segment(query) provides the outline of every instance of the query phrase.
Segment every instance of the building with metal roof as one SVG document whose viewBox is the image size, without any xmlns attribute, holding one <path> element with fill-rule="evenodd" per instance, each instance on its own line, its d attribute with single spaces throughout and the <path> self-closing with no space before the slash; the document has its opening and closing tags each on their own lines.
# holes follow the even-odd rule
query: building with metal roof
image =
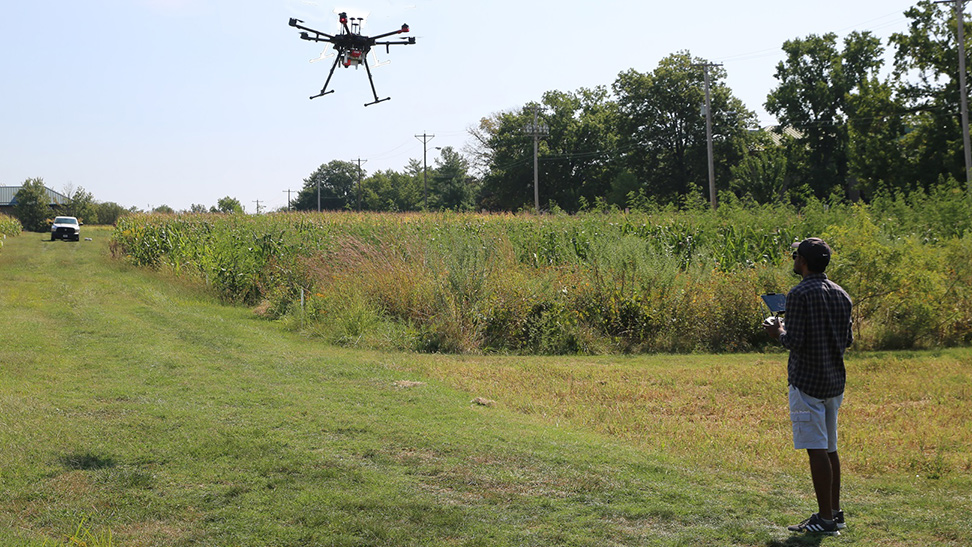
<svg viewBox="0 0 972 547">
<path fill-rule="evenodd" d="M 8 214 L 12 214 L 13 207 L 16 205 L 16 195 L 23 186 L 0 186 L 0 212 Z M 49 188 L 45 187 L 47 193 L 50 206 L 56 208 L 66 205 L 70 201 L 68 197 Z"/>
<path fill-rule="evenodd" d="M 775 145 L 782 145 L 786 138 L 799 139 L 803 137 L 803 133 L 800 131 L 790 126 L 771 125 L 761 129 L 764 133 L 768 134 Z"/>
</svg>

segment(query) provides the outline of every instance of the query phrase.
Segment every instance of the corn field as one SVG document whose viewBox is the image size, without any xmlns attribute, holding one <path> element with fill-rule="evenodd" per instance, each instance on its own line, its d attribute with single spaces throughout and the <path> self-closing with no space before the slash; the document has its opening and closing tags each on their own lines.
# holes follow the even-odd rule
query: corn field
<svg viewBox="0 0 972 547">
<path fill-rule="evenodd" d="M 868 206 L 814 204 L 805 208 L 722 206 L 719 211 L 590 212 L 577 215 L 490 215 L 447 213 L 382 214 L 368 213 L 285 213 L 265 215 L 138 215 L 120 218 L 110 245 L 115 257 L 200 281 L 227 300 L 252 306 L 262 315 L 343 345 L 424 351 L 487 353 L 725 352 L 757 350 L 769 344 L 759 325 L 766 314 L 758 295 L 768 292 L 785 292 L 799 280 L 791 273 L 790 244 L 812 235 L 826 238 L 836 252 L 827 273 L 854 297 L 857 349 L 883 349 L 962 345 L 972 341 L 972 244 L 967 197 L 945 193 L 920 200 L 899 197 Z"/>
<path fill-rule="evenodd" d="M 7 215 L 0 213 L 0 250 L 3 246 L 3 240 L 7 237 L 19 236 L 22 231 L 22 224 L 16 219 Z"/>
</svg>

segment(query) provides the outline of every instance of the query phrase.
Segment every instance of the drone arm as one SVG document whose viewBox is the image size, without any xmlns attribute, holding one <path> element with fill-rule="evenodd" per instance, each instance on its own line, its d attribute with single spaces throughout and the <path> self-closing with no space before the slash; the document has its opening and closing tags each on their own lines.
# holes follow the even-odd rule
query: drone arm
<svg viewBox="0 0 972 547">
<path fill-rule="evenodd" d="M 325 33 L 321 33 L 317 31 L 310 31 L 316 33 L 313 37 L 307 32 L 301 32 L 300 38 L 304 40 L 318 42 L 327 42 L 334 43 L 334 36 Z"/>
<path fill-rule="evenodd" d="M 374 42 L 375 45 L 384 45 L 388 46 L 393 45 L 413 45 L 416 43 L 416 39 L 413 37 L 407 37 L 409 38 L 404 38 L 399 41 Z"/>
<path fill-rule="evenodd" d="M 333 36 L 323 32 L 301 25 L 303 21 L 294 18 L 290 18 L 289 25 L 303 31 L 300 36 L 301 39 L 312 41 L 329 41 L 334 38 Z M 307 33 L 313 33 L 318 36 L 312 37 Z M 321 40 L 320 36 L 326 37 Z"/>
<path fill-rule="evenodd" d="M 375 45 L 386 45 L 386 52 L 390 54 L 390 45 L 413 45 L 417 42 L 414 37 L 410 37 L 401 41 L 375 42 Z"/>
<path fill-rule="evenodd" d="M 407 24 L 403 24 L 400 30 L 398 30 L 383 34 L 372 37 L 373 41 L 374 40 L 409 32 L 409 27 Z M 401 43 L 406 43 L 405 41 Z"/>
</svg>

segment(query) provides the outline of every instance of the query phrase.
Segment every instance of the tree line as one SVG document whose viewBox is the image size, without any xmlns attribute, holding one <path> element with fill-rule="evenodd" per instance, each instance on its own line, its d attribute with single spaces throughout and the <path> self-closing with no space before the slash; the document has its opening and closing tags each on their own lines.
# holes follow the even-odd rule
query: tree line
<svg viewBox="0 0 972 547">
<path fill-rule="evenodd" d="M 139 212 L 135 207 L 126 208 L 114 202 L 98 202 L 93 195 L 82 187 L 75 188 L 71 187 L 65 188 L 64 193 L 66 200 L 55 207 L 51 205 L 46 186 L 41 177 L 27 179 L 15 195 L 15 204 L 12 211 L 14 216 L 25 230 L 40 232 L 47 231 L 50 227 L 50 223 L 55 215 L 72 216 L 87 224 L 113 225 L 124 215 Z M 198 204 L 192 204 L 190 212 L 198 213 L 245 213 L 244 208 L 237 199 L 227 196 L 218 200 L 216 205 L 209 208 Z M 153 209 L 153 213 L 175 213 L 174 209 L 166 205 L 162 205 Z"/>
<path fill-rule="evenodd" d="M 719 199 L 800 205 L 813 199 L 872 200 L 876 195 L 925 191 L 943 184 L 957 185 L 965 179 L 959 105 L 959 89 L 956 15 L 950 7 L 922 0 L 904 13 L 909 22 L 907 31 L 893 34 L 885 43 L 868 31 L 855 31 L 840 39 L 834 32 L 794 39 L 783 43 L 784 58 L 775 69 L 776 87 L 769 92 L 764 107 L 780 121 L 778 127 L 758 128 L 756 115 L 728 88 L 725 69 L 683 50 L 664 57 L 653 71 L 645 73 L 633 69 L 620 73 L 610 86 L 545 92 L 540 100 L 513 110 L 488 115 L 468 131 L 471 139 L 461 152 L 446 146 L 429 170 L 414 158 L 402 171 L 388 170 L 367 174 L 358 164 L 337 159 L 322 165 L 308 177 L 290 208 L 301 210 L 369 210 L 373 211 L 456 210 L 508 211 L 534 207 L 533 137 L 527 131 L 536 116 L 549 130 L 538 145 L 539 196 L 542 207 L 576 211 L 600 203 L 621 207 L 681 205 L 687 201 L 708 200 L 707 142 L 704 107 L 706 69 L 709 79 L 715 178 Z M 884 71 L 885 53 L 894 51 L 890 71 Z"/>
<path fill-rule="evenodd" d="M 55 215 L 72 216 L 87 224 L 114 224 L 120 217 L 133 211 L 113 202 L 97 202 L 91 193 L 82 187 L 65 189 L 66 200 L 58 206 L 56 210 L 52 208 L 45 184 L 42 178 L 28 178 L 15 195 L 13 211 L 14 217 L 18 219 L 24 230 L 42 232 L 50 229 L 50 222 Z"/>
<path fill-rule="evenodd" d="M 331 160 L 311 173 L 286 209 L 388 211 L 457 210 L 515 211 L 534 208 L 534 139 L 529 130 L 538 119 L 546 130 L 538 145 L 539 201 L 543 209 L 573 212 L 599 205 L 640 208 L 696 205 L 709 202 L 705 91 L 708 76 L 717 201 L 803 205 L 814 200 L 872 200 L 879 195 L 907 194 L 965 182 L 962 130 L 959 113 L 960 89 L 956 17 L 950 6 L 922 0 L 903 14 L 910 21 L 906 31 L 891 35 L 885 43 L 868 31 L 854 31 L 841 39 L 835 32 L 794 39 L 783 43 L 784 58 L 775 68 L 776 87 L 768 93 L 764 108 L 779 120 L 777 127 L 759 128 L 755 114 L 728 88 L 725 69 L 684 50 L 668 55 L 650 73 L 631 69 L 619 74 L 612 84 L 569 91 L 551 91 L 520 108 L 488 115 L 468 130 L 470 139 L 461 151 L 444 146 L 430 167 L 413 158 L 401 171 L 391 169 L 369 173 L 352 161 Z M 71 193 L 64 212 L 93 223 L 113 224 L 119 215 L 136 210 L 97 201 L 81 188 Z M 214 207 L 193 204 L 189 212 L 245 213 L 238 199 L 226 196 Z M 886 52 L 893 52 L 892 66 L 884 70 Z M 176 212 L 163 204 L 153 212 Z M 972 35 L 972 24 L 966 24 L 965 35 Z M 50 211 L 33 215 L 46 219 Z"/>
</svg>

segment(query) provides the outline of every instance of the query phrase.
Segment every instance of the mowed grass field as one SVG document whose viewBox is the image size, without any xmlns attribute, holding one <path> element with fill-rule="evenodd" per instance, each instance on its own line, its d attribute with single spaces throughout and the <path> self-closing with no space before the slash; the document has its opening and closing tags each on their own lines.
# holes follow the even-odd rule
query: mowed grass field
<svg viewBox="0 0 972 547">
<path fill-rule="evenodd" d="M 7 239 L 0 255 L 0 545 L 176 546 L 633 545 L 787 546 L 794 545 L 968 546 L 972 539 L 972 349 L 896 354 L 853 354 L 848 358 L 849 386 L 841 426 L 848 529 L 838 539 L 791 536 L 784 527 L 803 519 L 815 507 L 804 454 L 790 449 L 785 386 L 785 354 L 570 357 L 493 357 L 384 353 L 334 348 L 256 316 L 250 309 L 223 305 L 200 288 L 108 258 L 108 229 L 86 228 L 80 243 L 51 242 L 32 232 Z"/>
</svg>

